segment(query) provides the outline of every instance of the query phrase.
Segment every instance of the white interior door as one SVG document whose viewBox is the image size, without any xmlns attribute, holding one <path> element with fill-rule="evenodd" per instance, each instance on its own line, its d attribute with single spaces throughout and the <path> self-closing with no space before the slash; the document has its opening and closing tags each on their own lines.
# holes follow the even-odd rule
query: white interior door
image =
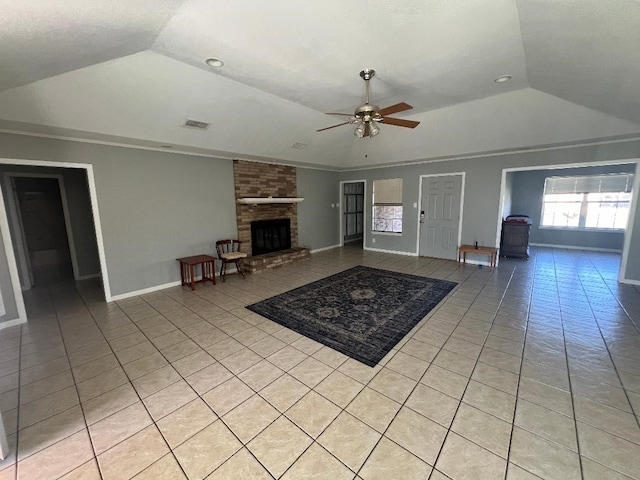
<svg viewBox="0 0 640 480">
<path fill-rule="evenodd" d="M 448 259 L 457 259 L 457 252 L 461 211 L 462 175 L 423 177 L 422 180 L 419 255 L 423 256 Z"/>
</svg>

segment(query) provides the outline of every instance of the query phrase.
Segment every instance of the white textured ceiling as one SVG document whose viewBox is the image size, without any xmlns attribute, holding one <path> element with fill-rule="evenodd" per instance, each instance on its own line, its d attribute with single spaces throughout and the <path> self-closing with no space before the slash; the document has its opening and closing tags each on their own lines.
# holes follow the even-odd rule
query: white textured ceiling
<svg viewBox="0 0 640 480">
<path fill-rule="evenodd" d="M 175 151 L 274 160 L 338 168 L 383 164 L 636 135 L 640 133 L 640 5 L 637 0 L 341 0 L 243 0 L 92 0 L 0 0 L 0 129 L 145 146 L 172 145 Z M 347 126 L 318 133 L 314 130 L 340 122 L 341 118 L 324 115 L 328 110 L 349 113 L 363 101 L 363 83 L 357 73 L 366 66 L 378 71 L 371 83 L 372 102 L 384 107 L 404 100 L 415 109 L 394 116 L 422 122 L 415 130 L 383 125 L 380 135 L 372 139 L 356 139 Z M 187 117 L 212 123 L 204 133 L 181 127 Z M 223 59 L 226 66 L 214 70 L 203 63 L 209 56 Z M 512 81 L 497 85 L 492 80 L 502 74 L 512 75 Z M 303 151 L 290 148 L 294 142 L 309 144 Z"/>
</svg>

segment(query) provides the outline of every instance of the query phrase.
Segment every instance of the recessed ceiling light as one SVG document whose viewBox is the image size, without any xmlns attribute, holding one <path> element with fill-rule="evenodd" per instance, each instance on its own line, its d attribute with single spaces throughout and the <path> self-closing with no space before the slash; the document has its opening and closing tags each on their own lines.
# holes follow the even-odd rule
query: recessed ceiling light
<svg viewBox="0 0 640 480">
<path fill-rule="evenodd" d="M 212 67 L 220 68 L 221 67 L 225 64 L 224 63 L 222 60 L 215 58 L 210 58 L 205 61 L 205 63 L 208 65 Z"/>
<path fill-rule="evenodd" d="M 513 77 L 510 75 L 503 75 L 494 79 L 494 82 L 497 83 L 503 83 L 508 81 Z"/>
</svg>

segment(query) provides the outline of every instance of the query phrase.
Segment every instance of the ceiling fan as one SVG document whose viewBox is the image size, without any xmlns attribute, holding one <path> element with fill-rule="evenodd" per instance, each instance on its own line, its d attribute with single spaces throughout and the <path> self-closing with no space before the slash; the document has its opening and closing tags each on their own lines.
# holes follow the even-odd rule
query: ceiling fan
<svg viewBox="0 0 640 480">
<path fill-rule="evenodd" d="M 412 109 L 413 107 L 403 102 L 381 109 L 376 105 L 369 103 L 369 95 L 370 91 L 369 82 L 371 78 L 375 75 L 375 70 L 371 69 L 365 69 L 360 72 L 361 77 L 365 82 L 365 104 L 356 108 L 353 115 L 341 113 L 326 113 L 330 115 L 346 116 L 351 117 L 349 121 L 317 130 L 318 132 L 349 124 L 356 124 L 354 135 L 360 138 L 367 137 L 373 137 L 380 133 L 378 123 L 382 123 L 409 128 L 415 128 L 421 122 L 388 117 L 386 116 L 389 115 Z"/>
</svg>

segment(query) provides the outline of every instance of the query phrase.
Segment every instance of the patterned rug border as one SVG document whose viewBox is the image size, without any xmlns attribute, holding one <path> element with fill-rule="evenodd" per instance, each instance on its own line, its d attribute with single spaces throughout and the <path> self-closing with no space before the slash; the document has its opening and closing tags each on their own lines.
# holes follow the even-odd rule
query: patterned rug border
<svg viewBox="0 0 640 480">
<path fill-rule="evenodd" d="M 420 320 L 436 306 L 456 287 L 457 283 L 445 280 L 437 279 L 359 265 L 250 305 L 246 308 L 292 330 L 372 367 L 376 365 Z M 369 338 L 364 341 L 354 337 L 350 339 L 347 331 L 343 339 L 332 339 L 331 334 L 346 324 L 343 319 L 335 323 L 336 328 L 331 328 L 330 322 L 322 319 L 317 314 L 310 323 L 308 317 L 303 324 L 300 311 L 286 306 L 301 298 L 318 298 L 318 290 L 331 290 L 338 283 L 362 273 L 371 273 L 381 278 L 386 277 L 400 279 L 407 283 L 422 285 L 424 290 L 437 287 L 436 295 L 426 298 L 414 299 L 408 304 L 401 304 L 389 319 Z M 361 323 L 366 326 L 365 318 L 360 314 Z M 304 294 L 314 291 L 314 296 Z M 401 315 L 408 311 L 408 317 Z"/>
</svg>

